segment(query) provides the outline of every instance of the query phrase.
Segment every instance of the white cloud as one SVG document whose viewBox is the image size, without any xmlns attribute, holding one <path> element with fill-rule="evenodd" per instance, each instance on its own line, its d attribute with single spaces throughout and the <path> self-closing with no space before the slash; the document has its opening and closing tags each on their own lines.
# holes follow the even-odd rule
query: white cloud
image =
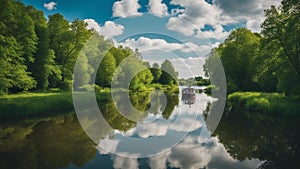
<svg viewBox="0 0 300 169">
<path fill-rule="evenodd" d="M 128 39 L 123 42 L 119 43 L 119 45 L 129 47 L 132 49 L 138 49 L 142 54 L 144 59 L 152 64 L 155 63 L 160 63 L 167 58 L 171 61 L 175 68 L 179 73 L 179 78 L 185 78 L 197 76 L 201 75 L 202 76 L 204 75 L 203 68 L 205 57 L 210 51 L 214 47 L 216 47 L 218 43 L 214 44 L 197 45 L 197 44 L 191 42 L 183 43 L 175 43 L 168 42 L 163 39 L 153 39 L 145 37 L 141 37 L 137 39 Z M 160 56 L 165 56 L 164 58 Z M 179 53 L 180 57 L 178 55 Z"/>
<path fill-rule="evenodd" d="M 257 159 L 247 159 L 243 161 L 240 161 L 230 156 L 223 144 L 222 145 L 217 137 L 213 137 L 209 138 L 204 142 L 198 142 L 200 136 L 194 135 L 189 134 L 184 138 L 182 142 L 177 145 L 170 150 L 163 153 L 159 155 L 155 156 L 149 158 L 149 164 L 150 168 L 165 169 L 168 162 L 171 168 L 175 168 L 196 169 L 205 167 L 210 168 L 243 168 L 247 169 L 256 168 L 262 163 Z M 121 156 L 111 155 L 111 159 L 113 160 L 113 168 L 129 168 L 138 169 L 139 165 L 137 158 L 129 158 L 128 153 L 124 152 L 119 154 Z"/>
<path fill-rule="evenodd" d="M 164 121 L 155 121 L 155 122 L 143 124 L 136 127 L 136 131 L 141 138 L 147 138 L 151 136 L 165 136 L 169 127 L 169 123 L 167 123 Z"/>
<path fill-rule="evenodd" d="M 116 22 L 110 21 L 106 21 L 103 26 L 99 25 L 94 19 L 87 19 L 83 20 L 87 23 L 88 23 L 88 29 L 94 29 L 100 34 L 107 38 L 111 38 L 115 36 L 117 36 L 123 34 L 124 28 L 124 26 L 114 23 Z"/>
<path fill-rule="evenodd" d="M 179 5 L 182 7 L 184 7 L 184 11 L 176 16 L 171 17 L 168 22 L 167 24 L 167 28 L 171 30 L 179 32 L 187 36 L 195 35 L 197 29 L 198 30 L 203 29 L 206 25 L 210 25 L 214 26 L 224 24 L 232 23 L 234 21 L 229 17 L 227 16 L 222 14 L 222 10 L 220 9 L 216 6 L 212 4 L 207 3 L 205 0 L 172 0 L 170 3 L 174 5 Z"/>
<path fill-rule="evenodd" d="M 211 39 L 211 38 L 220 40 L 224 39 L 228 36 L 230 32 L 225 31 L 223 27 L 221 25 L 217 25 L 212 28 L 215 30 L 202 31 L 198 31 L 196 34 L 196 36 L 200 38 L 204 38 Z"/>
<path fill-rule="evenodd" d="M 113 17 L 120 17 L 124 18 L 134 16 L 140 16 L 143 14 L 137 11 L 141 7 L 137 0 L 120 0 L 122 1 L 118 1 L 114 2 L 112 9 L 113 13 Z"/>
<path fill-rule="evenodd" d="M 172 130 L 180 132 L 185 132 L 189 131 L 187 132 L 195 131 L 195 130 L 200 128 L 201 126 L 202 128 L 202 123 L 200 121 L 193 119 L 185 117 L 182 117 L 178 119 L 178 122 L 177 122 L 169 128 Z"/>
<path fill-rule="evenodd" d="M 241 162 L 231 157 L 225 148 L 223 144 L 219 143 L 219 138 L 213 137 L 206 141 L 205 144 L 200 144 L 196 142 L 197 137 L 193 136 L 187 136 L 182 142 L 175 147 L 169 152 L 165 154 L 155 157 L 150 158 L 149 163 L 150 161 L 150 166 L 154 166 L 158 168 L 164 169 L 166 164 L 165 161 L 169 163 L 170 167 L 177 168 L 192 169 L 205 168 L 203 167 L 210 168 L 233 168 L 234 166 L 237 168 L 246 168 L 244 169 L 257 168 L 261 163 L 258 159 L 246 160 Z"/>
<path fill-rule="evenodd" d="M 170 43 L 166 42 L 164 39 L 152 39 L 145 37 L 141 37 L 136 40 L 134 39 L 128 39 L 121 43 L 122 45 L 130 47 L 134 49 L 137 48 L 141 51 L 154 50 L 158 50 L 171 51 L 178 50 L 182 48 L 182 44 L 176 43 Z"/>
<path fill-rule="evenodd" d="M 232 17 L 232 18 L 239 19 L 237 18 L 244 19 L 256 19 L 257 17 L 258 16 L 263 17 L 264 10 L 268 8 L 270 8 L 271 5 L 279 5 L 281 1 L 282 0 L 253 0 L 249 1 L 233 0 L 229 0 L 223 1 L 225 0 L 214 0 L 214 4 L 221 9 L 222 9 L 223 13 Z"/>
<path fill-rule="evenodd" d="M 88 22 L 88 24 L 87 28 L 90 29 L 95 29 L 98 33 L 100 31 L 101 27 L 94 19 L 86 19 L 84 20 L 87 24 Z"/>
<path fill-rule="evenodd" d="M 233 0 L 213 0 L 212 5 L 204 0 L 171 0 L 170 4 L 178 5 L 184 8 L 177 12 L 176 11 L 172 12 L 174 16 L 170 18 L 167 24 L 167 29 L 175 31 L 181 33 L 187 36 L 191 36 L 194 35 L 199 38 L 212 38 L 222 40 L 230 33 L 224 30 L 221 25 L 233 24 L 242 23 L 249 29 L 255 32 L 259 32 L 261 30 L 260 25 L 264 19 L 264 10 L 268 8 L 272 5 L 279 5 L 281 0 L 253 0 L 249 1 Z M 205 28 L 205 25 L 210 25 L 215 29 L 210 31 L 202 30 L 201 29 Z"/>
<path fill-rule="evenodd" d="M 46 10 L 51 10 L 56 9 L 57 3 L 53 2 L 48 2 L 50 3 L 44 3 L 44 8 L 48 9 Z"/>
<path fill-rule="evenodd" d="M 167 159 L 170 154 L 170 151 L 168 151 L 164 153 L 156 156 L 154 156 L 150 158 L 149 157 L 149 162 L 150 168 L 157 169 L 165 169 L 167 168 L 166 163 L 167 165 Z"/>
<path fill-rule="evenodd" d="M 264 17 L 260 17 L 254 20 L 251 20 L 247 21 L 246 25 L 246 29 L 247 28 L 254 32 L 259 32 L 261 31 L 261 27 L 260 27 L 262 22 L 264 21 Z"/>
<path fill-rule="evenodd" d="M 149 0 L 149 4 L 148 5 L 149 9 L 148 9 L 150 14 L 151 12 L 154 15 L 159 17 L 168 16 L 168 8 L 166 4 L 161 1 L 163 0 Z"/>
<path fill-rule="evenodd" d="M 177 145 L 168 151 L 162 150 L 162 153 L 156 156 L 150 157 L 148 161 L 151 168 L 162 169 L 166 169 L 166 163 L 171 168 L 197 169 L 206 167 L 207 168 L 242 168 L 247 169 L 256 168 L 262 163 L 257 159 L 248 159 L 241 161 L 235 159 L 229 154 L 224 146 L 217 137 L 210 137 L 205 139 L 205 142 L 203 138 L 204 135 L 199 135 L 194 133 L 190 133 Z M 139 163 L 137 158 L 129 158 L 129 153 L 123 152 L 117 154 L 120 156 L 112 155 L 110 156 L 113 161 L 113 168 L 139 168 Z M 166 133 L 165 128 L 165 123 L 157 123 L 157 122 L 153 125 L 145 124 L 143 131 L 142 133 L 141 130 L 137 134 L 143 138 L 146 138 L 150 136 L 164 136 L 160 133 Z M 186 113 L 184 114 L 183 118 L 179 118 L 177 123 L 180 124 L 174 128 L 178 131 L 188 130 L 187 126 L 194 124 L 193 129 L 201 127 L 202 120 L 198 119 L 187 119 L 191 116 L 186 116 Z M 101 146 L 107 146 L 108 150 L 116 150 L 117 144 L 118 146 L 118 141 L 114 142 L 108 142 L 100 141 Z M 197 99 L 201 99 L 203 101 L 197 100 L 196 104 L 207 104 L 211 98 L 203 94 L 203 97 L 197 97 Z M 190 62 L 196 61 L 196 58 L 189 58 Z M 207 106 L 201 106 L 202 112 Z M 182 108 L 175 108 L 174 113 L 176 113 L 176 109 L 178 110 Z M 101 154 L 105 154 L 101 149 Z M 105 141 L 109 138 L 106 136 Z M 195 110 L 200 108 L 195 107 Z M 184 109 L 183 111 L 182 112 L 186 112 Z M 135 155 L 138 157 L 138 154 Z M 172 119 L 172 115 L 170 118 Z M 203 127 L 205 128 L 205 124 Z M 139 134 L 143 133 L 143 135 Z"/>
<path fill-rule="evenodd" d="M 121 45 L 130 47 L 133 49 L 139 49 L 139 51 L 144 52 L 142 51 L 157 50 L 161 50 L 165 51 L 170 52 L 178 50 L 184 53 L 196 52 L 197 54 L 199 53 L 208 52 L 211 48 L 211 46 L 209 45 L 200 45 L 200 46 L 191 42 L 183 43 L 170 43 L 163 39 L 153 39 L 145 37 L 141 37 L 136 40 L 134 39 L 128 39 L 121 43 L 119 44 Z"/>
<path fill-rule="evenodd" d="M 198 45 L 194 43 L 190 42 L 186 42 L 188 43 L 185 43 L 185 47 L 181 50 L 186 53 L 193 52 L 195 52 L 198 56 L 203 55 L 205 56 L 210 51 L 212 47 L 213 46 L 208 44 L 202 45 Z"/>
<path fill-rule="evenodd" d="M 202 127 L 203 125 L 201 121 L 195 119 L 195 117 L 188 117 L 178 116 L 176 120 L 177 120 L 176 123 L 171 123 L 167 121 L 161 120 L 157 120 L 150 123 L 137 124 L 136 128 L 132 129 L 126 133 L 127 136 L 131 136 L 135 134 L 137 134 L 142 138 L 147 138 L 155 136 L 166 136 L 168 130 L 172 130 L 178 132 L 189 132 L 194 131 Z"/>
<path fill-rule="evenodd" d="M 174 16 L 179 15 L 177 14 L 182 14 L 184 11 L 184 9 L 173 8 L 172 10 L 171 8 L 171 15 Z"/>
<path fill-rule="evenodd" d="M 127 157 L 115 156 L 116 155 L 112 156 L 113 164 L 113 168 L 117 169 L 126 168 L 134 169 L 138 169 L 138 163 L 137 158 L 131 158 Z"/>
<path fill-rule="evenodd" d="M 226 2 L 223 0 L 214 0 L 214 3 L 222 10 L 224 14 L 229 16 L 238 22 L 242 22 L 242 21 L 246 22 L 246 27 L 251 30 L 255 32 L 259 32 L 261 30 L 260 25 L 264 20 L 265 19 L 264 14 L 264 10 L 270 8 L 271 4 L 272 5 L 278 6 L 280 4 L 281 0 L 253 0 L 249 1 L 233 0 L 226 0 Z"/>
<path fill-rule="evenodd" d="M 106 138 L 100 141 L 97 147 L 100 152 L 100 154 L 109 154 L 109 152 L 115 152 L 119 143 L 119 140 L 112 140 L 107 137 Z M 105 149 L 102 148 L 106 147 L 105 148 Z"/>
<path fill-rule="evenodd" d="M 205 62 L 205 58 L 204 57 L 192 58 L 194 57 L 190 57 L 185 59 L 183 58 L 175 58 L 170 60 L 174 66 L 176 71 L 180 72 L 179 73 L 179 78 L 188 78 L 196 76 L 204 76 L 203 66 Z M 196 110 L 195 112 L 199 111 L 200 110 Z M 190 108 L 188 107 L 187 107 L 188 109 Z M 183 112 L 185 112 L 184 110 Z"/>
<path fill-rule="evenodd" d="M 115 23 L 111 21 L 106 21 L 104 25 L 105 26 L 102 26 L 99 32 L 101 34 L 107 37 L 111 37 L 115 36 L 120 35 L 123 33 L 124 27 L 121 25 Z"/>
<path fill-rule="evenodd" d="M 190 147 L 193 146 L 193 143 L 181 143 L 173 149 L 172 150 L 171 154 L 168 159 L 169 163 L 170 161 L 170 166 L 176 168 L 195 169 L 202 168 L 206 166 L 211 160 L 211 155 L 209 147 L 199 146 Z"/>
<path fill-rule="evenodd" d="M 149 62 L 151 64 L 156 63 L 160 64 L 166 59 L 170 60 L 175 68 L 178 73 L 179 71 L 179 78 L 188 78 L 196 76 L 204 76 L 205 74 L 203 70 L 203 65 L 207 56 L 212 48 L 219 46 L 219 42 L 212 44 L 207 44 L 199 45 L 192 42 L 180 43 L 175 43 L 168 42 L 163 39 L 153 39 L 146 37 L 141 37 L 137 39 L 129 39 L 117 44 L 124 46 L 129 47 L 134 50 L 135 49 L 139 49 L 139 52 L 141 52 L 144 60 Z"/>
</svg>

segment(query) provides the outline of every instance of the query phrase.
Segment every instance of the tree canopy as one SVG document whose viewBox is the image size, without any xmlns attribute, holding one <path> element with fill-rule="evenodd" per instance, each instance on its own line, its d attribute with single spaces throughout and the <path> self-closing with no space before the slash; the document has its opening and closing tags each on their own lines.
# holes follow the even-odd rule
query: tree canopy
<svg viewBox="0 0 300 169">
<path fill-rule="evenodd" d="M 133 50 L 128 47 L 119 46 L 119 47 L 114 46 L 113 42 L 96 33 L 96 31 L 87 28 L 87 23 L 82 20 L 76 19 L 71 22 L 67 20 L 59 13 L 48 16 L 48 21 L 45 17 L 43 12 L 38 10 L 31 6 L 26 6 L 22 2 L 14 0 L 0 0 L 0 11 L 6 11 L 0 13 L 0 81 L 0 94 L 9 93 L 14 93 L 29 90 L 47 90 L 51 88 L 57 88 L 70 91 L 73 87 L 78 89 L 86 85 L 92 85 L 91 77 L 96 76 L 96 84 L 102 87 L 110 87 L 113 74 L 124 59 L 129 58 L 133 61 L 124 70 L 123 74 L 126 78 L 126 73 L 134 71 L 137 67 L 146 66 L 147 69 L 137 74 L 132 80 L 130 87 L 131 90 L 142 90 L 152 83 L 174 84 L 174 79 L 172 83 L 166 74 L 162 74 L 157 63 L 152 69 L 148 62 L 142 61 L 141 53 L 137 49 Z M 171 62 L 166 61 L 160 66 L 176 78 L 177 76 Z M 74 77 L 74 68 L 76 61 L 80 64 L 80 69 L 83 71 L 75 72 L 78 76 Z M 103 59 L 99 66 L 95 64 L 99 57 Z M 161 78 L 163 76 L 168 78 Z"/>
<path fill-rule="evenodd" d="M 221 58 L 226 75 L 227 83 L 229 92 L 244 91 L 283 92 L 288 95 L 299 95 L 300 91 L 300 18 L 300 2 L 293 0 L 283 0 L 280 6 L 276 7 L 271 5 L 270 9 L 265 10 L 266 20 L 261 24 L 262 29 L 262 33 L 254 33 L 245 28 L 240 28 L 231 32 L 227 39 L 211 52 L 211 55 L 217 54 Z M 207 61 L 206 65 L 210 65 L 213 60 L 210 57 Z"/>
</svg>

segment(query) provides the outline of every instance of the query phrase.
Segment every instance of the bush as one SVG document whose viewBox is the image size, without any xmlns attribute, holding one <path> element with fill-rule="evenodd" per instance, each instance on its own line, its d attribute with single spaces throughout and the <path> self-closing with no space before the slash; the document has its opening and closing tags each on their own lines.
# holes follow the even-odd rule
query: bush
<svg viewBox="0 0 300 169">
<path fill-rule="evenodd" d="M 290 115 L 294 114 L 298 114 L 300 108 L 299 99 L 295 99 L 287 97 L 283 94 L 275 93 L 270 93 L 250 92 L 237 92 L 230 94 L 228 97 L 228 105 L 238 109 L 244 110 L 261 112 L 266 113 L 280 113 Z"/>
</svg>

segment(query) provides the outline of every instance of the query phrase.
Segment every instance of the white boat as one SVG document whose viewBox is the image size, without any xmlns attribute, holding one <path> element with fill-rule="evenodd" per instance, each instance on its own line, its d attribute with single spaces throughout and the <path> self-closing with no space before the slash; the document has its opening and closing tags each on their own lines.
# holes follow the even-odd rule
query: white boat
<svg viewBox="0 0 300 169">
<path fill-rule="evenodd" d="M 194 88 L 190 87 L 186 88 L 183 88 L 182 91 L 182 100 L 185 100 L 195 98 L 196 92 L 196 90 Z"/>
</svg>

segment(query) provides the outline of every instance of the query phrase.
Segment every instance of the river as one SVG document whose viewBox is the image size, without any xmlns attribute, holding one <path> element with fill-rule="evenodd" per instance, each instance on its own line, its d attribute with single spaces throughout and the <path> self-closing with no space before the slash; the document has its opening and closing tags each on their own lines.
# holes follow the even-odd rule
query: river
<svg viewBox="0 0 300 169">
<path fill-rule="evenodd" d="M 0 141 L 0 169 L 56 169 L 60 168 L 69 169 L 98 169 L 123 168 L 127 169 L 144 168 L 163 169 L 170 168 L 193 169 L 199 168 L 230 169 L 244 169 L 293 168 L 298 165 L 299 151 L 298 145 L 299 141 L 298 118 L 264 114 L 239 110 L 224 112 L 223 116 L 217 129 L 212 133 L 207 129 L 205 122 L 210 106 L 217 100 L 203 93 L 197 93 L 194 100 L 186 101 L 181 100 L 181 92 L 177 95 L 166 93 L 167 104 L 163 107 L 158 105 L 155 109 L 133 116 L 139 121 L 135 122 L 119 114 L 112 101 L 103 101 L 98 104 L 103 116 L 112 128 L 101 128 L 98 142 L 92 141 L 82 128 L 74 112 L 66 112 L 58 116 L 42 117 L 35 117 L 13 122 L 8 122 L 1 124 Z M 145 110 L 149 108 L 149 100 L 146 96 L 139 94 L 132 94 L 131 101 L 138 110 Z M 128 138 L 143 140 L 136 142 L 131 142 Z M 134 158 L 136 153 L 140 155 L 135 157 L 147 156 L 144 158 Z M 163 100 L 157 99 L 157 104 Z"/>
</svg>

